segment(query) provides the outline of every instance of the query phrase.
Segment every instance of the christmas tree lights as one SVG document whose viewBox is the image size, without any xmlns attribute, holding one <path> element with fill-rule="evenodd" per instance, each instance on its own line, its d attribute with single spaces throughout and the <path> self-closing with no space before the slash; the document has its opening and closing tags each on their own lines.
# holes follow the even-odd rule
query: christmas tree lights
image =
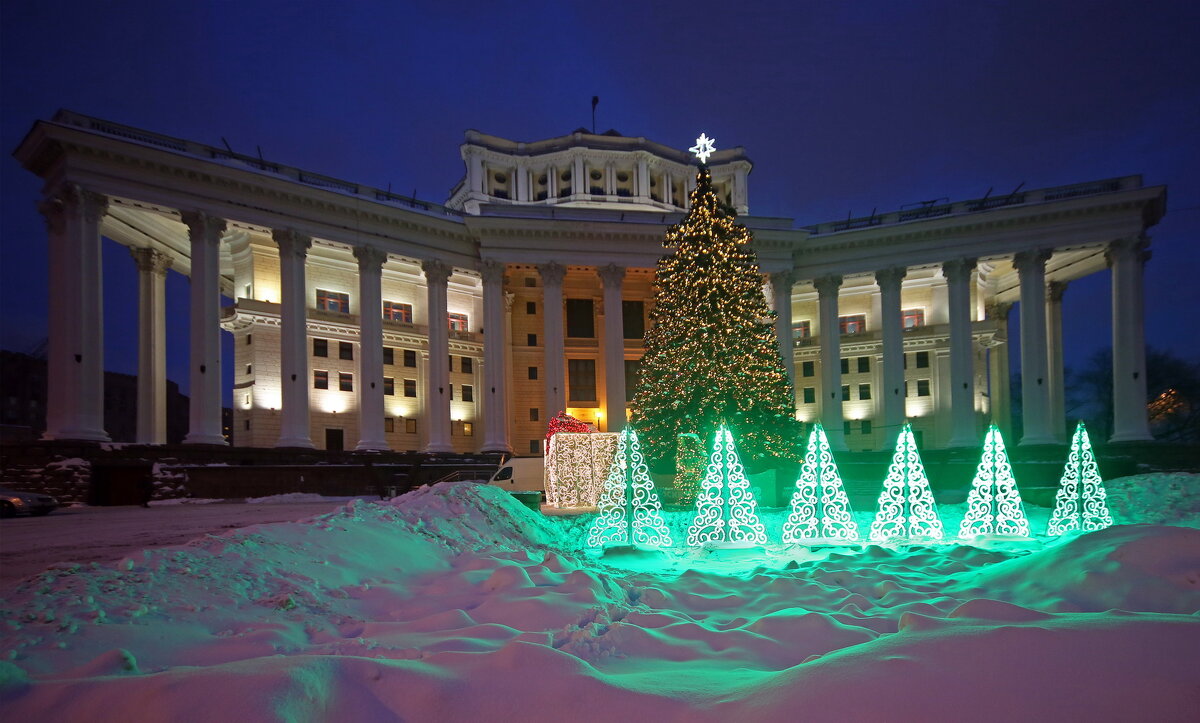
<svg viewBox="0 0 1200 723">
<path fill-rule="evenodd" d="M 870 538 L 871 542 L 886 542 L 891 540 L 921 538 L 939 540 L 943 538 L 944 532 L 910 425 L 906 423 L 899 436 L 895 452 L 879 499 L 878 510 L 871 527 Z"/>
<path fill-rule="evenodd" d="M 1049 523 L 1047 534 L 1056 536 L 1073 531 L 1087 532 L 1105 528 L 1114 524 L 1106 504 L 1106 494 L 1085 426 L 1081 420 L 1077 425 L 1056 498 L 1056 506 Z"/>
<path fill-rule="evenodd" d="M 677 440 L 676 465 L 676 472 L 674 480 L 674 487 L 676 495 L 675 504 L 691 506 L 695 501 L 699 492 L 700 482 L 703 476 L 707 461 L 707 456 L 703 443 L 698 434 L 680 434 Z"/>
<path fill-rule="evenodd" d="M 820 539 L 850 542 L 859 540 L 859 532 L 837 467 L 831 452 L 829 442 L 819 422 L 813 428 L 809 435 L 803 467 L 791 500 L 791 511 L 783 527 L 782 535 L 784 543 L 790 544 Z"/>
<path fill-rule="evenodd" d="M 768 457 L 799 458 L 800 427 L 794 416 L 794 396 L 777 343 L 772 314 L 763 293 L 763 277 L 751 246 L 751 232 L 736 222 L 736 213 L 716 196 L 708 167 L 700 165 L 688 215 L 665 233 L 663 247 L 674 250 L 659 260 L 655 276 L 656 299 L 631 409 L 648 458 L 671 461 L 681 434 L 703 435 L 724 422 L 737 436 L 742 453 L 750 460 Z M 698 140 L 697 153 L 712 152 L 708 138 Z"/>
<path fill-rule="evenodd" d="M 599 501 L 600 512 L 592 524 L 587 539 L 588 547 L 602 547 L 612 545 L 637 545 L 653 547 L 668 547 L 673 544 L 662 515 L 662 508 L 642 455 L 638 438 L 632 427 L 626 427 L 621 433 L 616 452 Z"/>
<path fill-rule="evenodd" d="M 989 429 L 984 443 L 982 455 L 967 501 L 967 512 L 960 525 L 959 537 L 964 539 L 984 535 L 1003 535 L 1027 537 L 1030 533 L 1030 528 L 1007 455 L 1001 433 L 993 424 Z"/>
<path fill-rule="evenodd" d="M 697 504 L 697 512 L 688 533 L 687 545 L 694 547 L 710 543 L 766 544 L 765 528 L 756 514 L 756 504 L 729 429 L 722 425 L 716 435 Z"/>
</svg>

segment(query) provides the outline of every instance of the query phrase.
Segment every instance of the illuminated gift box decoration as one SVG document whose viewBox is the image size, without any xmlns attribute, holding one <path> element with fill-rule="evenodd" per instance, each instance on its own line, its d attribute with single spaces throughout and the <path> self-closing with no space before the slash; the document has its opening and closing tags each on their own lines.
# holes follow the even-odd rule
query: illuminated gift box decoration
<svg viewBox="0 0 1200 723">
<path fill-rule="evenodd" d="M 545 487 L 547 504 L 554 508 L 595 507 L 598 503 L 603 486 L 617 449 L 619 435 L 615 433 L 568 433 L 560 432 L 551 436 L 545 462 Z"/>
</svg>

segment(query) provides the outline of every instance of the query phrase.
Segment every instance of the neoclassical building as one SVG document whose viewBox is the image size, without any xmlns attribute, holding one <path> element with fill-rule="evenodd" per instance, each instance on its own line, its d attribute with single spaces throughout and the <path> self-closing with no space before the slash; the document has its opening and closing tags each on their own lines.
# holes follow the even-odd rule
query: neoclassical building
<svg viewBox="0 0 1200 723">
<path fill-rule="evenodd" d="M 36 122 L 14 155 L 46 183 L 39 209 L 47 221 L 50 269 L 48 439 L 107 441 L 103 420 L 102 235 L 128 247 L 140 278 L 138 442 L 165 441 L 165 339 L 175 332 L 164 315 L 164 277 L 173 271 L 190 277 L 190 443 L 222 445 L 222 343 L 234 345 L 234 436 L 240 446 L 378 450 L 540 452 L 547 419 L 564 409 L 609 431 L 622 427 L 653 302 L 652 281 L 664 230 L 686 212 L 695 169 L 690 154 L 640 138 L 583 132 L 524 144 L 468 130 L 461 152 L 466 174 L 440 205 L 191 142 L 60 110 L 51 120 Z M 751 229 L 802 421 L 822 421 L 836 449 L 885 449 L 906 419 L 929 447 L 977 446 L 987 422 L 1009 423 L 1008 317 L 1011 305 L 1019 300 L 1024 445 L 1064 443 L 1061 297 L 1071 280 L 1111 268 L 1115 441 L 1150 440 L 1145 405 L 1142 287 L 1149 229 L 1164 214 L 1166 189 L 1131 176 L 946 203 L 810 226 L 750 214 L 747 178 L 752 166 L 741 147 L 717 151 L 709 160 L 717 190 Z"/>
</svg>

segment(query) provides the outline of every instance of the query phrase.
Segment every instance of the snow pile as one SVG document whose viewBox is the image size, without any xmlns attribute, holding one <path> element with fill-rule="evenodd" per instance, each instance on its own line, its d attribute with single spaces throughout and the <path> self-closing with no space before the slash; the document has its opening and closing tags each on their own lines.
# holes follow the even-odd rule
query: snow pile
<svg viewBox="0 0 1200 723">
<path fill-rule="evenodd" d="M 642 720 L 839 720 L 1189 719 L 1200 704 L 1200 531 L 1164 526 L 1118 527 L 1060 542 L 1041 541 L 983 549 L 958 545 L 795 551 L 732 551 L 703 557 L 683 550 L 601 557 L 577 549 L 584 518 L 548 518 L 528 510 L 496 487 L 442 483 L 384 503 L 359 501 L 305 521 L 255 526 L 129 557 L 114 566 L 59 566 L 24 582 L 4 602 L 0 702 L 13 720 L 155 719 L 420 720 Z"/>
<path fill-rule="evenodd" d="M 1162 524 L 1196 524 L 1200 519 L 1200 473 L 1175 472 L 1137 475 L 1106 481 L 1107 502 L 1114 520 L 1118 524 L 1153 523 Z"/>
</svg>

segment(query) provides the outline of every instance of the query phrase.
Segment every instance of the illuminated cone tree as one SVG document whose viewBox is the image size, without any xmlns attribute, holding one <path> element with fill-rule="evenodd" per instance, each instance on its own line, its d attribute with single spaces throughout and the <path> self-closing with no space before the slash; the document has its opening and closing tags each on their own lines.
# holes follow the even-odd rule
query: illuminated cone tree
<svg viewBox="0 0 1200 723">
<path fill-rule="evenodd" d="M 637 434 L 632 427 L 627 427 L 621 432 L 616 453 L 599 500 L 599 514 L 593 522 L 586 542 L 591 548 L 613 545 L 640 545 L 654 547 L 672 546 L 672 541 L 663 518 L 661 505 L 642 455 Z"/>
<path fill-rule="evenodd" d="M 1029 536 L 1030 529 L 1001 434 L 997 426 L 993 425 L 989 428 L 984 444 L 982 454 L 967 502 L 968 508 L 959 528 L 959 538 L 968 538 L 983 535 L 994 535 Z"/>
<path fill-rule="evenodd" d="M 878 503 L 878 510 L 871 527 L 870 538 L 871 542 L 885 542 L 896 539 L 925 538 L 939 540 L 944 536 L 943 528 L 910 425 L 906 423 L 899 436 L 895 452 Z"/>
<path fill-rule="evenodd" d="M 784 543 L 796 543 L 816 539 L 827 539 L 850 542 L 859 540 L 859 532 L 837 467 L 822 425 L 814 424 L 809 436 L 802 470 L 791 499 L 791 511 L 783 527 L 782 535 Z"/>
<path fill-rule="evenodd" d="M 1077 424 L 1072 441 L 1068 458 L 1056 497 L 1056 506 L 1049 523 L 1047 535 L 1059 535 L 1073 531 L 1092 531 L 1105 528 L 1114 524 L 1106 504 L 1106 494 L 1086 429 L 1082 421 Z"/>
<path fill-rule="evenodd" d="M 701 485 L 696 514 L 688 533 L 687 546 L 700 546 L 706 543 L 739 543 L 766 544 L 765 527 L 758 518 L 755 501 L 729 429 L 722 425 L 715 436 L 712 452 Z"/>
<path fill-rule="evenodd" d="M 651 461 L 673 459 L 679 434 L 706 435 L 721 423 L 733 430 L 747 461 L 770 457 L 799 459 L 799 425 L 794 416 L 794 395 L 779 350 L 772 317 L 763 293 L 763 279 L 751 241 L 751 232 L 736 222 L 736 212 L 722 202 L 714 191 L 710 172 L 702 157 L 688 215 L 666 232 L 662 245 L 673 250 L 658 261 L 655 278 L 656 301 L 650 329 L 645 334 L 645 353 L 640 362 L 636 392 L 631 403 L 633 418 Z"/>
</svg>

